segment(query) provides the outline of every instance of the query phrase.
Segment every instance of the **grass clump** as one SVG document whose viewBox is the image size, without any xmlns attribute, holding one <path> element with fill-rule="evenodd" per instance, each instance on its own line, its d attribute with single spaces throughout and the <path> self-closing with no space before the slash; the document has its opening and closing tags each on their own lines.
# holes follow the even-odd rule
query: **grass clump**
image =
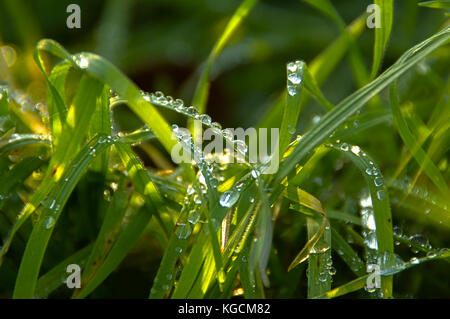
<svg viewBox="0 0 450 319">
<path fill-rule="evenodd" d="M 94 298 L 115 297 L 114 289 L 134 289 L 120 282 L 134 271 L 144 287 L 134 295 L 152 298 L 228 298 L 242 295 L 246 298 L 332 298 L 341 296 L 387 298 L 422 295 L 440 284 L 450 258 L 448 231 L 450 226 L 448 176 L 449 103 L 448 54 L 450 27 L 447 20 L 435 31 L 395 58 L 389 67 L 382 67 L 395 21 L 393 1 L 375 1 L 380 7 L 385 28 L 375 30 L 371 72 L 366 66 L 358 39 L 364 31 L 367 16 L 365 12 L 348 25 L 330 1 L 303 1 L 339 27 L 340 36 L 310 62 L 295 60 L 286 64 L 286 81 L 283 90 L 270 109 L 254 126 L 280 128 L 279 149 L 280 167 L 275 174 L 264 174 L 265 162 L 250 163 L 247 144 L 237 141 L 206 113 L 212 98 L 211 81 L 215 65 L 242 27 L 252 10 L 266 6 L 255 0 L 244 0 L 229 19 L 208 58 L 193 89 L 193 107 L 160 92 L 146 93 L 107 58 L 88 52 L 73 54 L 56 41 L 44 38 L 36 43 L 34 59 L 46 89 L 44 104 L 34 104 L 34 97 L 18 90 L 6 62 L 0 60 L 5 75 L 0 90 L 0 234 L 4 238 L 0 258 L 0 295 L 17 298 L 51 297 Z M 193 120 L 198 120 L 206 128 L 211 128 L 244 158 L 242 163 L 230 162 L 227 153 L 207 153 L 195 143 L 196 137 L 178 127 L 182 120 L 192 129 Z M 337 103 L 328 98 L 326 81 L 333 83 L 336 70 L 348 52 L 348 76 L 354 80 L 356 89 Z M 64 284 L 68 264 L 78 264 L 82 268 L 81 287 L 70 291 Z M 192 157 L 192 163 L 174 165 L 169 155 L 178 142 Z M 381 287 L 367 289 L 368 265 L 378 265 L 381 270 Z M 419 5 L 446 9 L 445 2 L 431 1 Z M 448 287 L 439 287 L 437 296 L 448 296 Z M 135 124 L 132 129 L 125 129 L 127 118 Z M 417 287 L 410 287 L 409 277 L 417 281 Z M 433 272 L 425 273 L 427 265 L 433 265 Z"/>
</svg>

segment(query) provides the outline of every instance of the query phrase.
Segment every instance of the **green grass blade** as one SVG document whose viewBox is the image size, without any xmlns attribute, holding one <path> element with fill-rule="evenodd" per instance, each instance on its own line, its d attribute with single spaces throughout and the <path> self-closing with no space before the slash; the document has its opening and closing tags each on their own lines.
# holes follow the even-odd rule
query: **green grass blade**
<svg viewBox="0 0 450 319">
<path fill-rule="evenodd" d="M 365 179 L 368 186 L 372 204 L 362 208 L 368 210 L 361 214 L 362 218 L 362 223 L 366 233 L 365 238 L 367 245 L 367 264 L 376 264 L 381 263 L 381 269 L 386 269 L 392 266 L 389 260 L 379 259 L 385 253 L 393 254 L 394 246 L 392 220 L 389 198 L 383 176 L 371 158 L 357 146 L 344 143 L 333 147 L 341 152 L 351 160 L 358 168 Z M 387 277 L 382 279 L 381 286 L 381 290 L 385 298 L 390 298 L 392 295 L 392 278 Z M 369 220 L 374 217 L 375 225 Z M 374 234 L 376 238 L 376 245 L 374 242 Z M 371 210 L 373 206 L 373 217 Z"/>
<path fill-rule="evenodd" d="M 299 162 L 310 152 L 327 138 L 336 129 L 355 112 L 365 105 L 371 99 L 422 59 L 427 55 L 439 47 L 447 43 L 450 37 L 450 27 L 448 27 L 407 51 L 398 61 L 375 80 L 366 86 L 345 99 L 330 112 L 326 114 L 312 130 L 305 134 L 290 156 L 285 159 L 281 164 L 275 182 L 279 183 L 295 166 Z"/>
<path fill-rule="evenodd" d="M 71 264 L 77 264 L 83 269 L 90 252 L 92 248 L 92 245 L 88 245 L 67 258 L 39 278 L 36 288 L 36 294 L 37 298 L 46 298 L 55 290 L 60 287 L 64 283 L 64 279 L 68 276 L 67 270 L 67 266 Z"/>
<path fill-rule="evenodd" d="M 79 69 L 85 71 L 94 77 L 106 84 L 121 97 L 127 100 L 129 105 L 134 112 L 150 127 L 169 153 L 176 142 L 171 139 L 172 133 L 170 128 L 166 121 L 152 105 L 142 95 L 140 91 L 133 82 L 111 63 L 99 56 L 91 53 L 81 53 L 72 57 L 64 48 L 54 41 L 46 39 L 40 41 L 37 46 L 37 51 L 46 51 L 61 58 L 66 59 Z"/>
<path fill-rule="evenodd" d="M 118 236 L 107 257 L 87 284 L 82 289 L 77 291 L 74 297 L 79 298 L 83 298 L 90 294 L 93 290 L 101 284 L 120 263 L 125 257 L 139 238 L 155 213 L 159 213 L 163 206 L 162 200 L 150 176 L 143 166 L 141 162 L 133 152 L 130 146 L 122 143 L 116 143 L 115 147 L 131 179 L 137 190 L 145 200 L 145 206 L 140 209 L 132 216 L 130 216 L 128 223 Z"/>
<path fill-rule="evenodd" d="M 427 1 L 418 3 L 419 6 L 427 7 L 431 8 L 444 9 L 450 9 L 450 1 L 448 0 L 437 0 L 433 1 Z"/>
<path fill-rule="evenodd" d="M 406 270 L 429 261 L 438 260 L 442 259 L 445 260 L 450 258 L 450 249 L 442 249 L 426 257 L 418 258 L 412 258 L 411 261 L 398 263 L 394 266 L 384 271 L 381 271 L 380 275 L 384 277 L 387 276 L 389 277 Z M 367 280 L 369 275 L 365 275 L 332 290 L 319 297 L 320 298 L 334 298 L 345 295 L 352 292 L 356 291 L 365 287 Z"/>
<path fill-rule="evenodd" d="M 375 0 L 374 4 L 378 5 L 380 9 L 380 15 L 381 19 L 380 24 L 380 28 L 375 28 L 374 54 L 371 74 L 370 78 L 374 79 L 380 68 L 381 64 L 391 33 L 393 23 L 394 13 L 394 0 Z"/>
</svg>

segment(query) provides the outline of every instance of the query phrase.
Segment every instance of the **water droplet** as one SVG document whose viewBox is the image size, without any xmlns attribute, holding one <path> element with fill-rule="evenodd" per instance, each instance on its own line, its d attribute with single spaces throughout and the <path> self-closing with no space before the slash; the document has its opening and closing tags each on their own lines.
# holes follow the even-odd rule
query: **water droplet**
<svg viewBox="0 0 450 319">
<path fill-rule="evenodd" d="M 287 64 L 287 68 L 289 72 L 296 72 L 297 70 L 297 66 L 295 62 L 290 62 Z"/>
<path fill-rule="evenodd" d="M 384 180 L 380 177 L 376 177 L 374 180 L 374 183 L 376 187 L 379 187 L 383 185 L 384 184 Z"/>
<path fill-rule="evenodd" d="M 288 93 L 290 96 L 294 96 L 298 93 L 297 92 L 296 86 L 289 84 L 287 86 Z"/>
<path fill-rule="evenodd" d="M 176 249 L 175 247 L 175 251 L 178 253 L 182 253 L 183 249 L 181 247 L 177 247 Z"/>
<path fill-rule="evenodd" d="M 423 248 L 431 248 L 431 246 L 429 242 L 425 237 L 420 234 L 418 234 L 411 236 L 409 239 L 412 243 L 419 246 Z"/>
<path fill-rule="evenodd" d="M 419 264 L 420 262 L 418 258 L 416 257 L 414 257 L 410 259 L 410 263 L 415 264 Z"/>
<path fill-rule="evenodd" d="M 300 76 L 297 75 L 299 74 L 293 73 L 292 73 L 288 75 L 288 80 L 292 83 L 296 85 L 300 84 L 302 80 Z"/>
<path fill-rule="evenodd" d="M 184 104 L 183 100 L 179 99 L 176 99 L 172 104 L 172 106 L 176 109 L 174 110 L 180 111 L 184 108 Z"/>
<path fill-rule="evenodd" d="M 46 229 L 51 229 L 55 224 L 55 219 L 52 217 L 48 217 L 45 222 L 44 224 Z"/>
<path fill-rule="evenodd" d="M 180 239 L 186 239 L 191 235 L 192 231 L 190 224 L 180 223 L 177 224 L 178 228 L 176 232 L 176 236 Z"/>
<path fill-rule="evenodd" d="M 169 274 L 166 276 L 167 280 L 170 280 L 168 281 L 172 280 L 173 277 L 172 274 Z"/>
<path fill-rule="evenodd" d="M 199 222 L 200 217 L 200 213 L 196 210 L 192 210 L 189 215 L 188 219 L 187 219 L 189 223 L 193 224 L 193 225 L 197 224 L 198 220 Z"/>
<path fill-rule="evenodd" d="M 222 128 L 221 124 L 217 122 L 213 122 L 212 121 L 211 126 L 219 130 L 223 129 Z"/>
<path fill-rule="evenodd" d="M 193 116 L 196 116 L 198 113 L 198 109 L 194 106 L 189 106 L 186 111 L 187 111 L 187 113 Z"/>
<path fill-rule="evenodd" d="M 354 146 L 351 147 L 351 152 L 358 156 L 360 152 L 361 151 L 359 146 L 354 145 Z"/>
<path fill-rule="evenodd" d="M 436 252 L 432 251 L 428 252 L 426 256 L 429 258 L 433 258 L 437 256 Z"/>
<path fill-rule="evenodd" d="M 377 196 L 378 200 L 383 201 L 386 197 L 386 195 L 384 191 L 383 190 L 379 190 L 378 192 L 377 190 Z"/>
<path fill-rule="evenodd" d="M 239 192 L 232 191 L 228 191 L 224 193 L 223 193 L 220 198 L 220 205 L 223 207 L 231 207 L 236 203 L 240 196 Z"/>
<path fill-rule="evenodd" d="M 347 152 L 349 149 L 349 145 L 347 143 L 343 143 L 342 145 L 341 143 L 340 149 L 345 152 Z"/>
<path fill-rule="evenodd" d="M 328 278 L 328 273 L 324 272 L 321 272 L 318 277 L 318 280 L 321 282 L 326 282 Z"/>
</svg>

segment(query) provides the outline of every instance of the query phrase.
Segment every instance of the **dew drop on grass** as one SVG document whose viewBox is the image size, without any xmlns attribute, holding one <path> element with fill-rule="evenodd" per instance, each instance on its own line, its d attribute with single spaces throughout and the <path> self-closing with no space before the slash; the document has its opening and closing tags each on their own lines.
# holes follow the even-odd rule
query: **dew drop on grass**
<svg viewBox="0 0 450 319">
<path fill-rule="evenodd" d="M 183 249 L 181 247 L 177 247 L 176 249 L 175 247 L 175 251 L 178 253 L 182 253 Z"/>
<path fill-rule="evenodd" d="M 334 276 L 336 274 L 336 270 L 335 268 L 331 266 L 328 270 L 329 275 Z"/>
<path fill-rule="evenodd" d="M 297 90 L 295 86 L 293 85 L 288 84 L 287 88 L 288 92 L 289 95 L 291 96 L 295 96 L 297 94 Z"/>
<path fill-rule="evenodd" d="M 189 220 L 187 221 L 193 225 L 197 224 L 198 220 L 199 222 L 200 217 L 200 213 L 198 211 L 194 210 L 193 209 L 190 213 L 190 214 L 187 220 Z"/>
<path fill-rule="evenodd" d="M 44 224 L 46 229 L 51 229 L 55 224 L 55 219 L 52 217 L 48 217 L 45 222 L 45 224 Z"/>
<path fill-rule="evenodd" d="M 87 69 L 89 66 L 89 62 L 87 58 L 85 58 L 82 54 L 77 61 L 76 60 L 78 66 L 82 69 Z"/>
<path fill-rule="evenodd" d="M 302 80 L 300 76 L 297 75 L 299 74 L 293 73 L 292 73 L 288 75 L 288 80 L 292 83 L 296 85 L 300 84 Z"/>
<path fill-rule="evenodd" d="M 186 111 L 187 111 L 187 113 L 193 116 L 196 116 L 198 113 L 198 109 L 194 106 L 189 106 Z"/>
<path fill-rule="evenodd" d="M 414 257 L 410 259 L 410 263 L 413 264 L 419 264 L 420 262 L 418 258 L 416 257 Z"/>
<path fill-rule="evenodd" d="M 296 72 L 297 70 L 297 66 L 295 62 L 290 62 L 287 64 L 287 68 L 289 72 Z"/>
<path fill-rule="evenodd" d="M 197 117 L 198 119 L 199 120 L 208 125 L 212 124 L 211 123 L 211 118 L 210 116 L 206 114 L 202 114 Z"/>
<path fill-rule="evenodd" d="M 409 239 L 412 243 L 419 246 L 423 248 L 431 248 L 431 246 L 429 242 L 425 237 L 420 234 L 418 234 L 411 236 Z"/>
<path fill-rule="evenodd" d="M 343 143 L 340 147 L 341 150 L 345 152 L 347 152 L 349 149 L 349 145 L 347 143 Z"/>
<path fill-rule="evenodd" d="M 255 177 L 255 179 L 259 177 L 260 176 L 260 172 L 256 170 L 252 170 L 251 174 L 254 179 Z"/>
<path fill-rule="evenodd" d="M 377 177 L 374 179 L 374 183 L 376 187 L 379 187 L 383 185 L 384 183 L 383 179 L 381 177 Z"/>
<path fill-rule="evenodd" d="M 221 195 L 220 200 L 219 202 L 222 207 L 226 207 L 229 208 L 233 206 L 237 201 L 238 200 L 240 195 L 239 192 L 231 191 L 227 191 Z"/>
<path fill-rule="evenodd" d="M 383 201 L 386 197 L 386 195 L 384 191 L 383 190 L 379 190 L 378 192 L 377 190 L 377 196 L 378 200 Z"/>
<path fill-rule="evenodd" d="M 234 142 L 237 148 L 238 152 L 242 154 L 246 154 L 248 150 L 248 148 L 245 142 L 241 140 L 237 140 Z"/>
<path fill-rule="evenodd" d="M 177 228 L 176 234 L 177 238 L 182 239 L 186 239 L 191 235 L 192 231 L 190 224 L 180 223 L 178 223 L 178 230 Z"/>
</svg>

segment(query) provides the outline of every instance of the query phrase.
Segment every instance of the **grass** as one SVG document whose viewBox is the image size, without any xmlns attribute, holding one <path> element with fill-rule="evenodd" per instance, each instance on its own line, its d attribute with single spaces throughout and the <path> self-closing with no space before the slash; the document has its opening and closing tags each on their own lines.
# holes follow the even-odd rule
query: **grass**
<svg viewBox="0 0 450 319">
<path fill-rule="evenodd" d="M 365 29 L 367 14 L 364 10 L 349 26 L 332 1 L 301 1 L 306 8 L 310 7 L 339 29 L 340 35 L 312 59 L 286 61 L 286 79 L 268 111 L 252 126 L 280 128 L 280 169 L 273 175 L 260 174 L 264 164 L 211 163 L 206 157 L 227 157 L 222 154 L 206 154 L 194 143 L 191 135 L 180 135 L 174 116 L 189 125 L 196 118 L 206 127 L 215 128 L 234 149 L 240 147 L 207 113 L 212 104 L 214 68 L 239 35 L 254 12 L 266 5 L 254 0 L 244 0 L 224 25 L 204 65 L 197 72 L 197 85 L 191 85 L 194 108 L 160 92 L 145 93 L 132 79 L 106 58 L 90 52 L 72 53 L 53 39 L 38 40 L 34 50 L 34 70 L 24 63 L 22 72 L 32 74 L 44 84 L 44 103 L 34 104 L 32 95 L 17 89 L 17 74 L 8 69 L 4 54 L 0 54 L 1 80 L 0 99 L 0 234 L 4 238 L 0 254 L 0 296 L 18 298 L 114 298 L 116 289 L 134 290 L 122 282 L 132 271 L 145 286 L 135 295 L 152 298 L 328 298 L 345 297 L 380 298 L 424 297 L 431 291 L 438 291 L 432 296 L 449 297 L 448 287 L 442 287 L 450 259 L 448 231 L 450 226 L 448 176 L 449 129 L 448 74 L 450 27 L 447 19 L 413 46 L 396 56 L 390 67 L 385 62 L 396 25 L 394 1 L 374 1 L 381 7 L 383 28 L 373 31 L 371 70 L 359 38 L 370 32 Z M 355 83 L 354 91 L 338 100 L 328 96 L 347 55 L 349 71 L 344 75 Z M 119 0 L 107 7 L 101 35 L 112 18 L 125 26 L 130 20 Z M 64 284 L 68 263 L 82 266 L 81 288 L 70 290 Z M 177 143 L 173 132 L 185 150 L 193 154 L 193 165 L 171 163 L 170 152 Z M 381 289 L 365 289 L 369 264 L 381 265 Z M 18 20 L 20 36 L 28 46 L 37 35 L 24 32 L 34 20 Z M 102 39 L 99 49 L 109 55 L 107 47 L 118 49 L 109 59 L 116 62 L 124 42 L 110 43 Z M 6 3 L 11 16 L 30 15 L 20 1 Z M 419 3 L 427 9 L 445 16 L 446 1 Z M 411 2 L 409 10 L 418 10 L 419 4 Z M 125 129 L 128 119 L 135 124 L 132 129 Z"/>
</svg>

